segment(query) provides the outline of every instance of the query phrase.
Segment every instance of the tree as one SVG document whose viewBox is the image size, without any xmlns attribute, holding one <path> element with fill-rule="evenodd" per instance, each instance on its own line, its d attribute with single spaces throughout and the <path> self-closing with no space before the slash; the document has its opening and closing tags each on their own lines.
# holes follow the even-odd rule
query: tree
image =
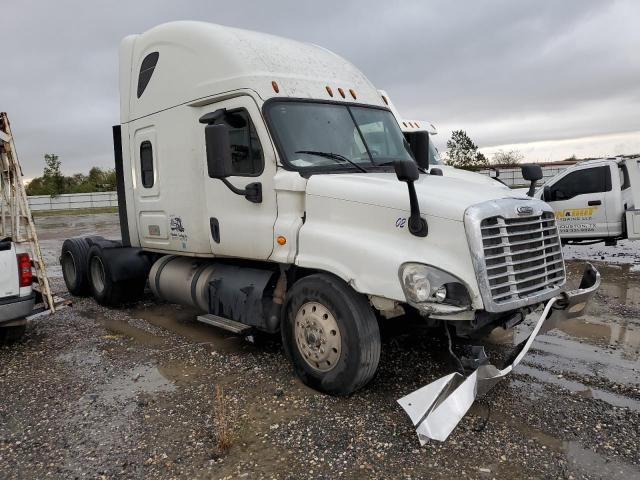
<svg viewBox="0 0 640 480">
<path fill-rule="evenodd" d="M 34 178 L 26 187 L 27 195 L 48 195 L 55 196 L 67 193 L 86 193 L 102 191 L 114 191 L 116 188 L 116 178 L 114 169 L 108 169 L 104 170 L 98 167 L 91 168 L 88 175 L 78 173 L 71 176 L 64 176 L 61 171 L 61 163 L 58 155 L 52 154 L 46 154 L 44 171 L 42 176 Z"/>
<path fill-rule="evenodd" d="M 45 165 L 43 173 L 43 181 L 48 194 L 52 196 L 56 196 L 65 193 L 65 178 L 62 174 L 61 169 L 61 163 L 57 154 L 45 154 L 44 157 Z"/>
<path fill-rule="evenodd" d="M 524 156 L 520 151 L 516 150 L 504 151 L 501 150 L 494 153 L 492 163 L 495 165 L 505 167 L 517 167 Z"/>
<path fill-rule="evenodd" d="M 447 157 L 446 164 L 459 168 L 468 169 L 473 169 L 487 167 L 489 163 L 487 159 L 482 153 L 478 152 L 478 148 L 469 137 L 466 132 L 462 130 L 453 131 L 451 139 L 447 141 Z"/>
</svg>

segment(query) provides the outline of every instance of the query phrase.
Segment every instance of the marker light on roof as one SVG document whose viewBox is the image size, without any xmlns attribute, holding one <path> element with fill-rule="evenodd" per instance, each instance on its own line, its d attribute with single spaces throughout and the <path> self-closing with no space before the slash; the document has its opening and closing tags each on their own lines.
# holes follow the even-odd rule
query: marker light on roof
<svg viewBox="0 0 640 480">
<path fill-rule="evenodd" d="M 330 86 L 325 86 L 326 90 L 329 95 L 329 96 L 333 97 L 333 92 Z"/>
<path fill-rule="evenodd" d="M 356 92 L 353 89 L 349 89 L 349 91 L 350 93 L 354 100 L 355 99 L 357 98 Z"/>
<path fill-rule="evenodd" d="M 388 105 L 388 101 L 386 97 L 386 96 L 383 95 L 381 96 L 385 104 Z"/>
<path fill-rule="evenodd" d="M 272 87 L 275 92 L 275 93 L 279 93 L 279 87 L 276 81 L 271 81 Z"/>
<path fill-rule="evenodd" d="M 345 99 L 345 94 L 343 89 L 340 87 L 339 86 L 338 91 L 343 99 L 344 97 Z"/>
</svg>

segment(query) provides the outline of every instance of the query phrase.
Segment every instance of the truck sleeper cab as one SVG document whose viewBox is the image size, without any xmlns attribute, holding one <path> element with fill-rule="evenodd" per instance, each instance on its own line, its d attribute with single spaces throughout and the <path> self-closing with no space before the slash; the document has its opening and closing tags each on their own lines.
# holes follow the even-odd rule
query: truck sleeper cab
<svg viewBox="0 0 640 480">
<path fill-rule="evenodd" d="M 433 322 L 447 322 L 465 335 L 498 325 L 513 325 L 542 302 L 561 293 L 565 283 L 564 263 L 552 209 L 545 202 L 512 192 L 496 182 L 483 183 L 472 176 L 419 174 L 426 165 L 419 151 L 408 150 L 396 117 L 375 87 L 353 65 L 323 48 L 263 34 L 198 22 L 174 22 L 123 39 L 120 52 L 121 124 L 113 128 L 122 241 L 93 238 L 68 239 L 62 249 L 73 253 L 77 274 L 64 276 L 71 293 L 92 295 L 103 305 L 117 305 L 140 297 L 146 282 L 160 299 L 192 306 L 204 312 L 200 319 L 236 331 L 256 330 L 281 333 L 285 350 L 298 376 L 311 387 L 333 394 L 348 394 L 364 386 L 374 376 L 381 353 L 377 316 L 393 318 L 412 311 Z"/>
</svg>

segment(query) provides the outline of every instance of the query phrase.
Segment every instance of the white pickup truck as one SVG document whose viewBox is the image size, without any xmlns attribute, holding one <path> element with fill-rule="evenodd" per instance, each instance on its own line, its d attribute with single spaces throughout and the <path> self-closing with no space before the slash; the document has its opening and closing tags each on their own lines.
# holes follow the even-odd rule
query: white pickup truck
<svg viewBox="0 0 640 480">
<path fill-rule="evenodd" d="M 26 325 L 26 317 L 33 311 L 35 300 L 35 294 L 32 288 L 32 268 L 30 256 L 20 245 L 12 242 L 10 238 L 0 239 L 0 342 L 7 342 L 16 340 L 24 334 Z"/>
<path fill-rule="evenodd" d="M 535 192 L 535 197 L 544 200 L 553 208 L 561 237 L 564 243 L 594 243 L 603 241 L 614 246 L 617 240 L 626 238 L 634 240 L 640 239 L 640 157 L 633 158 L 606 158 L 581 162 L 568 168 L 549 180 Z"/>
<path fill-rule="evenodd" d="M 429 132 L 417 132 L 407 141 L 385 99 L 357 67 L 326 49 L 265 34 L 198 22 L 173 22 L 124 39 L 120 51 L 120 124 L 113 128 L 122 242 L 93 237 L 66 239 L 60 257 L 67 289 L 74 295 L 91 295 L 102 305 L 113 306 L 140 298 L 147 282 L 159 299 L 197 307 L 200 321 L 239 332 L 252 330 L 281 333 L 285 349 L 298 376 L 311 387 L 333 394 L 348 394 L 364 386 L 377 371 L 381 346 L 378 317 L 397 318 L 408 312 L 461 335 L 479 334 L 497 326 L 511 327 L 547 301 L 558 300 L 556 306 L 579 313 L 600 280 L 591 265 L 586 269 L 579 306 L 574 306 L 572 293 L 566 291 L 565 268 L 554 213 L 545 202 L 512 191 L 497 182 L 469 172 L 444 171 L 429 164 Z"/>
</svg>

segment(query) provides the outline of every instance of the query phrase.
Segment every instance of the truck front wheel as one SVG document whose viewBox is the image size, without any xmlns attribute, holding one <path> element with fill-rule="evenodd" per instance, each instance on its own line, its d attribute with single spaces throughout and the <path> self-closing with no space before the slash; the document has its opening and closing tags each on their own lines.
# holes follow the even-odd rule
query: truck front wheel
<svg viewBox="0 0 640 480">
<path fill-rule="evenodd" d="M 365 296 L 356 292 L 340 279 L 326 274 L 314 274 L 297 281 L 287 294 L 285 314 L 281 330 L 285 350 L 294 367 L 296 373 L 303 382 L 313 388 L 330 394 L 347 395 L 361 388 L 368 383 L 375 374 L 380 356 L 380 336 L 377 320 Z"/>
</svg>

